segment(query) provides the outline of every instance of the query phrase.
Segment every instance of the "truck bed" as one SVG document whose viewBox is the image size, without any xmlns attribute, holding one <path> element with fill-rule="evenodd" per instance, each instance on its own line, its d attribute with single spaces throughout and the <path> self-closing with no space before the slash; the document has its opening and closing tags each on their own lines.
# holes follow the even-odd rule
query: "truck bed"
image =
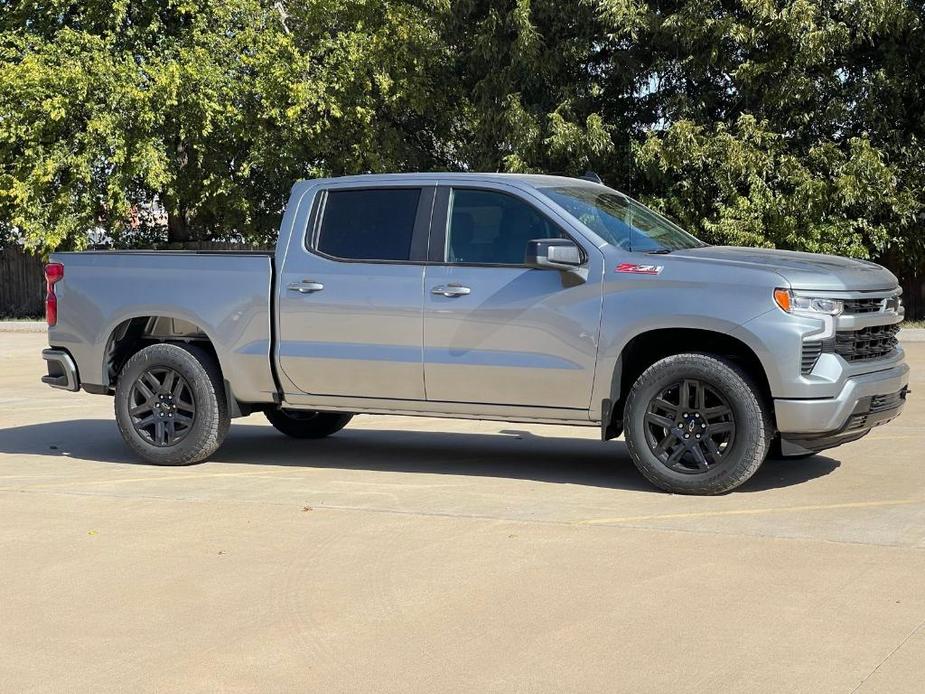
<svg viewBox="0 0 925 694">
<path fill-rule="evenodd" d="M 235 398 L 243 402 L 271 402 L 277 393 L 270 365 L 272 336 L 273 252 L 264 251 L 91 251 L 78 253 L 55 253 L 50 261 L 64 264 L 64 277 L 55 287 L 58 303 L 58 324 L 49 329 L 49 345 L 68 349 L 80 366 L 80 382 L 89 389 L 109 389 L 111 382 L 113 344 L 129 326 L 136 330 L 146 317 L 151 339 L 208 339 L 213 346 L 225 377 L 233 382 Z"/>
</svg>

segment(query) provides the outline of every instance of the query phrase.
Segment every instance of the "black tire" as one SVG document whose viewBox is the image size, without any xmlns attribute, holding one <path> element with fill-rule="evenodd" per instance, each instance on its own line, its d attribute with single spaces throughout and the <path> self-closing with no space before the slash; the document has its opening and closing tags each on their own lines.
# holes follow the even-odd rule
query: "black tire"
<svg viewBox="0 0 925 694">
<path fill-rule="evenodd" d="M 121 370 L 115 393 L 115 415 L 123 439 L 134 452 L 145 461 L 159 465 L 188 465 L 205 460 L 219 448 L 230 426 L 230 419 L 220 370 L 213 356 L 203 349 L 185 344 L 162 343 L 145 347 L 130 358 Z"/>
<path fill-rule="evenodd" d="M 745 372 L 734 363 L 713 355 L 698 353 L 685 353 L 664 358 L 646 369 L 631 388 L 624 412 L 625 438 L 628 449 L 638 469 L 654 485 L 669 492 L 683 494 L 713 495 L 725 493 L 744 483 L 756 472 L 766 457 L 773 435 L 769 409 L 760 391 Z"/>
<path fill-rule="evenodd" d="M 354 415 L 350 413 L 326 412 L 275 408 L 266 410 L 265 414 L 270 423 L 280 432 L 291 437 L 301 439 L 320 439 L 331 435 L 341 430 L 349 423 Z"/>
</svg>

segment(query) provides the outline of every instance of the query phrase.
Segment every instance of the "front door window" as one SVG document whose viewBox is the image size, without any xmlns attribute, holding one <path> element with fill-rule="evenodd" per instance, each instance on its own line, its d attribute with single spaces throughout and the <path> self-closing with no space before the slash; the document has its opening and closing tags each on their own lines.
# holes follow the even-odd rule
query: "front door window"
<svg viewBox="0 0 925 694">
<path fill-rule="evenodd" d="M 445 261 L 456 264 L 523 265 L 528 241 L 536 239 L 561 238 L 563 234 L 556 225 L 529 204 L 513 196 L 494 191 L 465 189 L 454 189 L 450 194 Z"/>
</svg>

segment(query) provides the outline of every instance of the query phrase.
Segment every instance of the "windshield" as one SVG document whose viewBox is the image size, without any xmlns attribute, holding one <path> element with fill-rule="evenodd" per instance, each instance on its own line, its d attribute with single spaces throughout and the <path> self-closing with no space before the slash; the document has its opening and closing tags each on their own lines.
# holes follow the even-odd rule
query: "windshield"
<svg viewBox="0 0 925 694">
<path fill-rule="evenodd" d="M 648 252 L 667 252 L 672 250 L 702 247 L 706 245 L 664 217 L 635 201 L 615 191 L 603 187 L 581 186 L 541 187 L 542 192 L 609 243 L 629 251 Z"/>
</svg>

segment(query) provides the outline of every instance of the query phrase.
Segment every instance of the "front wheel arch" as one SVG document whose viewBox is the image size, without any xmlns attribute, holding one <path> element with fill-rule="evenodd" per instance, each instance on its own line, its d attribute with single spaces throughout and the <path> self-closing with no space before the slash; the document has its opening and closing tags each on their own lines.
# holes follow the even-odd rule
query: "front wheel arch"
<svg viewBox="0 0 925 694">
<path fill-rule="evenodd" d="M 613 371 L 609 401 L 605 402 L 602 413 L 602 435 L 606 438 L 614 438 L 622 430 L 627 396 L 634 383 L 645 370 L 658 361 L 677 354 L 695 352 L 708 354 L 733 363 L 745 372 L 758 389 L 764 404 L 773 417 L 773 399 L 766 371 L 759 357 L 748 344 L 730 335 L 709 330 L 686 328 L 662 328 L 641 333 L 632 338 L 622 349 Z"/>
</svg>

